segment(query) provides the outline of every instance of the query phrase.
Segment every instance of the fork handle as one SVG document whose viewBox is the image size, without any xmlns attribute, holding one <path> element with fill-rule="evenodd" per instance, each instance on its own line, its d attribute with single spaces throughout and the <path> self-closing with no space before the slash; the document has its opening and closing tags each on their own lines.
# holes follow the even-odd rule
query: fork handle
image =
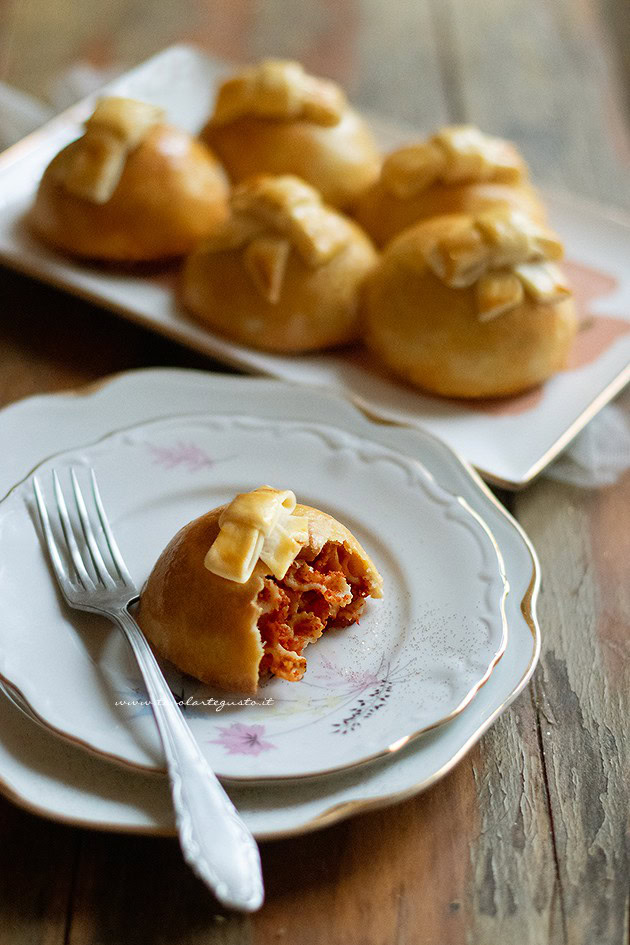
<svg viewBox="0 0 630 945">
<path fill-rule="evenodd" d="M 126 608 L 113 615 L 133 650 L 144 679 L 165 753 L 179 838 L 185 860 L 199 878 L 210 887 L 219 901 L 226 907 L 243 911 L 255 911 L 262 904 L 264 893 L 259 852 L 254 839 L 202 754 L 170 690 L 154 655 L 141 630 Z"/>
</svg>

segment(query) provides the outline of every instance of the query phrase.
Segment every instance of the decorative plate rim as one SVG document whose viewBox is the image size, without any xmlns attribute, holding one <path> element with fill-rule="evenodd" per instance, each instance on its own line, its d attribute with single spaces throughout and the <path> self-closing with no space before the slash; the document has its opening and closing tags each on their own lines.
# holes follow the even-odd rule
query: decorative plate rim
<svg viewBox="0 0 630 945">
<path fill-rule="evenodd" d="M 532 676 L 539 658 L 541 646 L 541 633 L 536 607 L 541 581 L 540 565 L 533 544 L 522 527 L 497 499 L 473 467 L 458 452 L 427 430 L 415 431 L 433 441 L 439 450 L 454 457 L 458 465 L 511 528 L 527 551 L 532 567 L 529 584 L 520 602 L 520 610 L 532 636 L 532 654 L 521 677 L 514 685 L 509 695 L 469 737 L 456 754 L 430 776 L 420 779 L 403 791 L 352 800 L 333 805 L 296 827 L 286 831 L 257 832 L 257 839 L 262 841 L 304 835 L 326 826 L 330 826 L 354 815 L 385 807 L 421 793 L 448 773 L 470 750 L 503 712 L 522 692 Z M 135 376 L 150 375 L 161 377 L 191 375 L 208 377 L 208 372 L 194 369 L 168 368 L 142 368 L 122 371 L 79 387 L 47 394 L 30 395 L 3 408 L 2 413 L 40 399 L 52 399 L 60 402 L 71 401 L 76 398 L 88 400 L 104 391 L 106 395 L 116 383 Z M 102 821 L 54 813 L 23 798 L 0 771 L 0 793 L 23 809 L 53 821 L 95 830 L 154 836 L 176 836 L 175 828 L 167 829 L 135 826 L 110 820 Z M 368 423 L 379 426 L 337 391 L 328 391 L 325 395 L 350 406 Z M 263 379 L 263 384 L 291 387 L 286 381 Z M 240 378 L 244 383 L 249 379 Z"/>
<path fill-rule="evenodd" d="M 117 428 L 89 442 L 62 450 L 44 458 L 0 498 L 0 517 L 6 504 L 42 467 L 79 451 L 90 450 L 106 445 L 109 440 L 147 429 L 194 421 L 200 424 L 230 420 L 237 424 L 249 424 L 256 427 L 280 426 L 305 430 L 316 433 L 324 440 L 333 433 L 340 440 L 353 441 L 358 451 L 364 446 L 377 449 L 379 457 L 400 466 L 414 467 L 429 486 L 427 493 L 433 502 L 442 504 L 433 491 L 438 490 L 448 496 L 449 506 L 459 505 L 485 534 L 492 546 L 498 567 L 498 574 L 502 587 L 499 605 L 501 640 L 484 673 L 471 687 L 454 709 L 434 722 L 402 735 L 389 745 L 358 760 L 329 768 L 297 774 L 218 775 L 225 784 L 241 785 L 310 781 L 356 769 L 379 760 L 394 756 L 400 750 L 424 735 L 452 721 L 469 705 L 490 676 L 505 652 L 508 642 L 509 630 L 505 607 L 510 588 L 505 569 L 504 559 L 495 535 L 480 513 L 472 508 L 465 498 L 443 487 L 420 460 L 330 424 L 279 418 L 259 418 L 237 414 L 215 414 L 200 412 L 191 414 L 175 414 Z M 49 721 L 34 705 L 19 683 L 7 676 L 0 667 L 0 687 L 10 689 L 21 700 L 33 719 L 58 737 L 80 747 L 88 753 L 134 771 L 153 774 L 166 774 L 165 767 L 135 762 L 114 752 L 97 748 L 94 743 L 78 736 Z"/>
</svg>

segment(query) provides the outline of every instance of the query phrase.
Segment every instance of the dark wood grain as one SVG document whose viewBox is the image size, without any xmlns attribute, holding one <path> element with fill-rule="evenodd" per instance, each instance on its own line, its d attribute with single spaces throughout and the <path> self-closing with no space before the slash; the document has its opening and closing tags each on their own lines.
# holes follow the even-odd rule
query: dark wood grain
<svg viewBox="0 0 630 945">
<path fill-rule="evenodd" d="M 543 480 L 513 500 L 513 509 L 538 546 L 545 576 L 540 610 L 544 633 L 542 664 L 533 684 L 447 779 L 422 796 L 303 838 L 265 844 L 262 853 L 268 895 L 263 911 L 250 919 L 225 915 L 183 865 L 176 841 L 101 835 L 45 823 L 0 800 L 0 942 L 93 945 L 158 943 L 240 945 L 616 945 L 628 942 L 628 780 L 630 773 L 630 592 L 628 588 L 630 476 L 617 485 L 594 493 Z M 445 121 L 470 121 L 519 141 L 538 179 L 630 208 L 627 29 L 627 6 L 620 0 L 408 0 L 295 3 L 245 0 L 115 0 L 110 4 L 6 0 L 0 8 L 0 76 L 35 94 L 44 95 L 55 75 L 79 57 L 98 65 L 131 65 L 173 41 L 193 39 L 223 57 L 242 59 L 262 55 L 291 55 L 343 82 L 362 107 L 427 128 Z M 87 304 L 13 274 L 0 271 L 0 404 L 32 393 L 76 386 L 116 370 L 164 364 L 218 369 L 217 365 Z"/>
<path fill-rule="evenodd" d="M 199 945 L 210 942 L 219 945 L 247 945 L 251 942 L 250 919 L 225 915 L 204 887 L 184 865 L 177 840 L 91 834 L 86 833 L 83 837 L 78 863 L 72 910 L 68 931 L 68 945 L 116 945 L 120 943 L 172 945 Z"/>
<path fill-rule="evenodd" d="M 8 801 L 0 796 L 0 940 L 15 945 L 63 945 L 73 908 L 77 855 L 80 831 L 44 821 L 17 809 Z"/>
<path fill-rule="evenodd" d="M 0 287 L 4 316 L 0 320 L 0 344 L 2 368 L 0 372 L 0 404 L 5 404 L 35 393 L 62 390 L 84 384 L 110 373 L 146 366 L 167 365 L 228 372 L 228 368 L 65 293 L 0 267 Z"/>
<path fill-rule="evenodd" d="M 535 681 L 535 693 L 553 821 L 561 897 L 569 943 L 626 942 L 628 931 L 628 879 L 630 872 L 627 777 L 630 770 L 630 741 L 626 724 L 630 714 L 630 604 L 627 575 L 630 547 L 627 517 L 618 513 L 630 503 L 630 476 L 617 486 L 594 494 L 577 488 L 542 481 L 516 501 L 519 517 L 536 542 L 546 577 L 540 604 L 541 621 L 548 631 L 544 638 L 541 666 Z"/>
<path fill-rule="evenodd" d="M 544 481 L 517 497 L 514 510 L 537 546 L 546 578 L 539 610 L 545 634 L 542 658 L 534 689 L 557 872 L 556 884 L 562 939 L 572 943 L 626 942 L 628 934 L 628 878 L 630 874 L 627 787 L 621 772 L 630 773 L 627 721 L 630 715 L 627 636 L 630 610 L 622 573 L 628 562 L 628 479 L 614 489 L 591 492 Z M 481 23 L 465 0 L 450 0 L 451 18 L 462 63 L 461 99 L 466 103 L 466 118 L 519 140 L 539 177 L 612 204 L 630 205 L 627 156 L 630 152 L 630 139 L 607 59 L 608 46 L 596 10 L 589 4 L 503 1 L 486 3 Z M 526 26 L 533 18 L 538 26 L 535 34 Z M 478 55 L 485 42 L 489 56 Z"/>
</svg>

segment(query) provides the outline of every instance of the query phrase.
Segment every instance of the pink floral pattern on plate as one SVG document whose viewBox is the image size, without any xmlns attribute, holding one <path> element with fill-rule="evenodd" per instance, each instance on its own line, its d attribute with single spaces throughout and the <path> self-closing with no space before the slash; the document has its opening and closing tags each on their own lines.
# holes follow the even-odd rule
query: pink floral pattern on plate
<svg viewBox="0 0 630 945">
<path fill-rule="evenodd" d="M 182 466 L 192 473 L 204 468 L 209 468 L 214 465 L 214 461 L 207 453 L 194 443 L 179 441 L 172 446 L 160 446 L 148 443 L 147 447 L 153 458 L 153 463 L 169 470 Z"/>
<path fill-rule="evenodd" d="M 210 743 L 223 745 L 228 754 L 258 755 L 262 752 L 278 747 L 272 743 L 264 740 L 265 725 L 245 725 L 241 723 L 233 723 L 228 726 L 218 726 L 220 734 L 218 738 L 209 740 Z"/>
</svg>

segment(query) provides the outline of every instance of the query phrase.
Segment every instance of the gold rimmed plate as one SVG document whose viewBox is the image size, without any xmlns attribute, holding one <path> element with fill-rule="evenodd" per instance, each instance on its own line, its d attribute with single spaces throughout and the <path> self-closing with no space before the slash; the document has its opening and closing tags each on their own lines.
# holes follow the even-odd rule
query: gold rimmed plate
<svg viewBox="0 0 630 945">
<path fill-rule="evenodd" d="M 540 637 L 535 610 L 540 577 L 535 553 L 523 532 L 469 467 L 433 436 L 419 431 L 372 423 L 341 398 L 319 391 L 291 388 L 281 383 L 177 370 L 148 370 L 121 375 L 77 398 L 76 393 L 32 398 L 0 411 L 0 443 L 9 448 L 0 476 L 0 490 L 4 492 L 45 457 L 131 424 L 178 412 L 189 413 L 211 403 L 218 413 L 231 409 L 273 419 L 280 414 L 298 420 L 325 422 L 334 415 L 336 427 L 372 440 L 420 461 L 448 489 L 459 494 L 487 521 L 501 549 L 510 586 L 505 608 L 509 632 L 506 651 L 470 706 L 455 719 L 399 751 L 393 758 L 315 781 L 267 784 L 263 797 L 255 786 L 228 785 L 232 798 L 259 839 L 301 834 L 360 812 L 394 803 L 425 789 L 448 772 L 527 684 L 539 657 Z M 174 832 L 166 780 L 102 761 L 70 743 L 47 733 L 2 698 L 0 702 L 0 791 L 29 810 L 59 821 L 100 829 L 161 834 Z"/>
<path fill-rule="evenodd" d="M 328 511 L 347 524 L 384 573 L 385 600 L 369 602 L 359 626 L 329 631 L 308 652 L 308 671 L 300 684 L 273 678 L 252 698 L 212 690 L 166 666 L 167 677 L 213 770 L 229 780 L 259 780 L 314 777 L 351 768 L 393 753 L 423 733 L 449 721 L 470 703 L 503 654 L 507 641 L 505 602 L 508 589 L 501 553 L 488 525 L 466 500 L 448 491 L 418 462 L 374 442 L 323 424 L 231 416 L 179 417 L 136 426 L 46 462 L 37 471 L 44 489 L 50 486 L 50 468 L 92 466 L 96 470 L 121 549 L 139 587 L 164 546 L 183 524 L 263 481 L 294 489 L 301 501 Z M 163 762 L 145 692 L 123 640 L 100 619 L 68 610 L 58 596 L 34 522 L 30 477 L 0 503 L 0 553 L 6 563 L 0 574 L 0 673 L 49 727 L 82 745 L 131 766 L 160 771 Z"/>
</svg>

